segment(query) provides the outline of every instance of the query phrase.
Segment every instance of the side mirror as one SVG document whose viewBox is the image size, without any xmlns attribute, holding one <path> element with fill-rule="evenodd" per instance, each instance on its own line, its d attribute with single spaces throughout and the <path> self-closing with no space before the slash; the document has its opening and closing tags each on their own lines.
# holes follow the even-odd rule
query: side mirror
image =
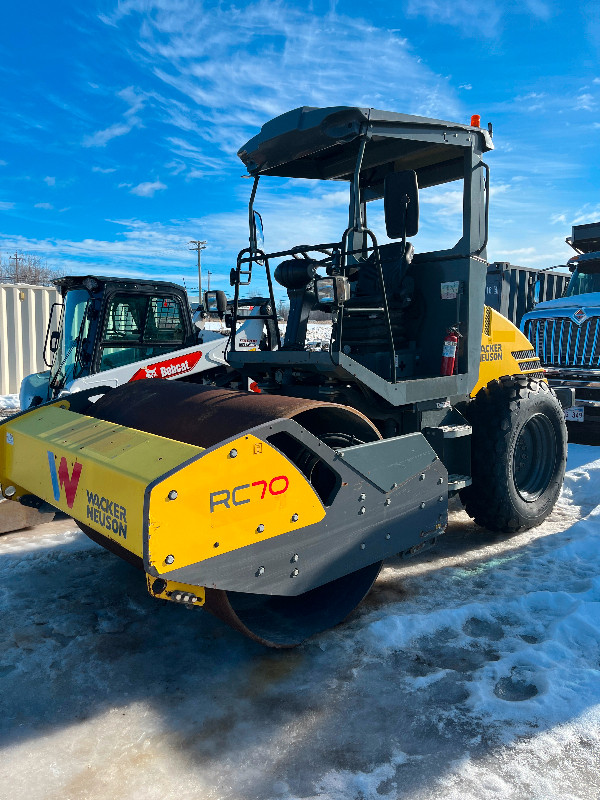
<svg viewBox="0 0 600 800">
<path fill-rule="evenodd" d="M 384 207 L 387 236 L 392 239 L 415 236 L 418 231 L 419 209 L 418 186 L 416 172 L 409 170 L 389 173 L 384 179 Z"/>
<path fill-rule="evenodd" d="M 223 320 L 227 306 L 227 300 L 225 292 L 219 290 L 214 291 L 205 292 L 204 299 L 205 300 L 204 305 L 206 309 L 209 313 L 214 313 L 218 314 L 219 318 Z"/>
<path fill-rule="evenodd" d="M 533 302 L 534 304 L 538 304 L 540 300 L 541 283 L 539 279 L 538 278 L 535 282 L 533 296 Z"/>
<path fill-rule="evenodd" d="M 54 359 L 49 360 L 48 352 L 54 356 L 58 350 L 60 338 L 60 330 L 62 326 L 62 317 L 64 313 L 64 304 L 56 302 L 51 307 L 46 333 L 43 350 L 43 359 L 47 367 L 52 367 Z M 52 331 L 53 323 L 56 324 L 59 330 Z M 58 315 L 57 324 L 53 319 L 56 311 Z"/>
<path fill-rule="evenodd" d="M 252 250 L 254 251 L 258 249 L 262 250 L 264 246 L 264 232 L 262 218 L 260 214 L 256 211 L 253 211 L 253 221 L 251 235 L 251 242 Z"/>
</svg>

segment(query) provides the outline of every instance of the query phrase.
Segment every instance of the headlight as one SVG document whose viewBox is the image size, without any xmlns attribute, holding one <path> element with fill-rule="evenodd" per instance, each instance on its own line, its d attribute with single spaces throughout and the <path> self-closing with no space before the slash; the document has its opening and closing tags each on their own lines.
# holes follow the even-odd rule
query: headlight
<svg viewBox="0 0 600 800">
<path fill-rule="evenodd" d="M 332 277 L 316 278 L 315 285 L 318 305 L 327 306 L 334 306 L 341 305 L 349 296 L 349 284 L 345 277 L 338 276 Z"/>
</svg>

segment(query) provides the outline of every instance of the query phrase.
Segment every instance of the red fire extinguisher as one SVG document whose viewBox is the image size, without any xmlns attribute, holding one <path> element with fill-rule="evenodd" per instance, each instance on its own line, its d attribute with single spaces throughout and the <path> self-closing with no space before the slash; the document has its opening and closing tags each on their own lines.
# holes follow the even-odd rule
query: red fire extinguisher
<svg viewBox="0 0 600 800">
<path fill-rule="evenodd" d="M 451 375 L 454 373 L 456 361 L 456 352 L 459 339 L 459 334 L 457 328 L 450 328 L 447 332 L 444 341 L 441 368 L 441 375 L 444 376 Z"/>
</svg>

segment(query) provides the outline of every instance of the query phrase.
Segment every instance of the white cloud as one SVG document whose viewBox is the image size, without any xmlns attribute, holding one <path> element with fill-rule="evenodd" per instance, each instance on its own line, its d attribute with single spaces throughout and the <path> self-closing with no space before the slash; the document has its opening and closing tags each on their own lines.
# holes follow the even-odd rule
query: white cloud
<svg viewBox="0 0 600 800">
<path fill-rule="evenodd" d="M 459 89 L 463 89 L 468 91 L 472 90 L 472 84 L 468 83 L 467 84 L 463 84 L 459 85 Z"/>
<path fill-rule="evenodd" d="M 175 155 L 180 157 L 185 163 L 194 165 L 192 169 L 188 172 L 189 177 L 204 177 L 208 174 L 224 170 L 224 159 L 206 155 L 202 147 L 196 144 L 193 144 L 180 137 L 168 137 L 167 140 L 170 145 L 170 151 Z"/>
<path fill-rule="evenodd" d="M 166 189 L 168 187 L 158 180 L 153 182 L 147 182 L 141 183 L 131 189 L 129 193 L 144 197 L 153 197 L 156 192 Z"/>
<path fill-rule="evenodd" d="M 600 78 L 598 77 L 597 77 L 593 79 L 592 83 L 596 84 L 600 84 Z"/>
<path fill-rule="evenodd" d="M 600 219 L 600 204 L 595 204 L 595 205 L 587 203 L 576 211 L 571 223 L 575 225 L 598 222 Z"/>
<path fill-rule="evenodd" d="M 507 256 L 524 256 L 533 255 L 536 251 L 535 247 L 529 246 L 531 247 L 526 247 L 509 250 L 505 250 L 504 253 Z"/>
<path fill-rule="evenodd" d="M 127 122 L 115 123 L 106 128 L 84 138 L 83 143 L 83 147 L 104 147 L 112 139 L 129 133 L 136 124 L 133 120 Z"/>
<path fill-rule="evenodd" d="M 567 219 L 565 213 L 556 213 L 551 216 L 550 220 L 553 225 L 558 224 L 567 225 Z"/>
<path fill-rule="evenodd" d="M 55 207 L 50 203 L 46 202 L 39 202 L 41 203 L 37 203 L 33 206 L 36 208 L 48 210 L 51 210 Z"/>
<path fill-rule="evenodd" d="M 525 5 L 528 11 L 535 17 L 544 21 L 549 20 L 552 15 L 551 6 L 542 0 L 525 0 Z"/>
<path fill-rule="evenodd" d="M 500 24 L 502 12 L 493 0 L 484 4 L 474 3 L 469 0 L 456 0 L 452 3 L 448 3 L 443 0 L 408 0 L 406 11 L 408 16 L 424 16 L 436 23 L 442 23 L 459 27 L 473 36 L 481 35 L 490 36 L 495 35 Z"/>
<path fill-rule="evenodd" d="M 114 123 L 107 127 L 85 137 L 82 142 L 84 147 L 104 147 L 107 143 L 113 139 L 127 134 L 134 128 L 143 125 L 137 113 L 143 109 L 146 98 L 144 94 L 139 92 L 130 86 L 118 92 L 117 96 L 128 104 L 128 108 L 123 114 L 123 120 Z"/>
<path fill-rule="evenodd" d="M 596 103 L 594 97 L 589 93 L 582 93 L 577 97 L 575 106 L 574 107 L 575 110 L 582 110 L 591 111 L 595 109 Z"/>
<path fill-rule="evenodd" d="M 56 178 L 51 176 L 47 176 L 42 180 L 50 187 L 54 187 L 56 183 Z"/>
<path fill-rule="evenodd" d="M 551 6 L 542 0 L 526 0 L 521 4 L 509 4 L 490 0 L 486 3 L 476 3 L 469 0 L 456 0 L 452 3 L 448 3 L 443 0 L 409 0 L 406 8 L 408 16 L 424 16 L 434 23 L 441 23 L 460 27 L 465 34 L 476 37 L 482 35 L 490 37 L 498 35 L 503 19 L 510 13 L 530 15 L 539 20 L 548 20 L 552 14 Z"/>
<path fill-rule="evenodd" d="M 182 161 L 174 160 L 164 165 L 166 166 L 164 167 L 170 170 L 170 174 L 174 176 L 178 175 L 186 169 L 186 165 Z"/>
<path fill-rule="evenodd" d="M 419 200 L 420 204 L 436 206 L 435 212 L 436 216 L 440 216 L 461 215 L 463 208 L 463 193 L 462 189 L 447 188 L 436 186 L 429 189 L 420 190 L 419 195 Z"/>
<path fill-rule="evenodd" d="M 93 166 L 92 169 L 93 172 L 98 173 L 106 174 L 113 173 L 116 171 L 116 167 L 108 168 L 103 168 L 99 166 Z"/>
<path fill-rule="evenodd" d="M 461 115 L 448 79 L 433 72 L 403 37 L 363 20 L 333 12 L 318 16 L 305 9 L 286 6 L 276 0 L 259 0 L 255 3 L 207 8 L 194 0 L 131 0 L 121 3 L 108 22 L 116 25 L 126 16 L 139 23 L 138 45 L 128 53 L 136 65 L 147 65 L 163 84 L 181 93 L 178 101 L 155 94 L 148 101 L 163 122 L 178 129 L 182 135 L 165 137 L 165 145 L 198 175 L 233 166 L 237 149 L 266 120 L 299 105 L 328 106 L 342 104 L 383 107 L 404 112 L 446 118 Z M 226 154 L 224 161 L 206 156 L 203 145 L 208 142 Z"/>
<path fill-rule="evenodd" d="M 15 203 L 13 202 L 0 201 L 0 210 L 9 210 L 15 207 Z"/>
<path fill-rule="evenodd" d="M 0 166 L 7 166 L 7 164 L 8 162 L 2 159 L 0 159 Z"/>
</svg>

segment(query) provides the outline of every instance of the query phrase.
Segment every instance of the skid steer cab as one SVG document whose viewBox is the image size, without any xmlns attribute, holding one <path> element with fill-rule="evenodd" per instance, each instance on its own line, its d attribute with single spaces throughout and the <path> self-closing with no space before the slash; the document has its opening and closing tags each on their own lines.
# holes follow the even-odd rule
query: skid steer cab
<svg viewBox="0 0 600 800">
<path fill-rule="evenodd" d="M 55 282 L 63 301 L 52 306 L 44 348 L 44 358 L 49 370 L 24 377 L 20 392 L 21 409 L 25 409 L 65 395 L 99 386 L 110 388 L 141 379 L 179 379 L 239 386 L 234 373 L 225 360 L 229 331 L 209 330 L 204 327 L 208 318 L 224 320 L 229 306 L 223 291 L 205 292 L 204 302 L 192 313 L 186 291 L 181 286 L 168 282 L 87 276 L 62 278 Z M 255 318 L 267 301 L 263 298 L 247 298 L 242 303 L 241 312 L 246 314 L 243 324 L 238 326 L 236 346 L 243 347 L 267 346 L 265 323 Z"/>
<path fill-rule="evenodd" d="M 160 599 L 206 608 L 252 639 L 276 647 L 292 646 L 344 619 L 370 589 L 386 557 L 407 557 L 431 547 L 447 528 L 449 497 L 459 493 L 468 513 L 484 528 L 511 533 L 539 524 L 551 511 L 562 486 L 566 457 L 566 431 L 560 402 L 548 385 L 531 344 L 510 322 L 484 305 L 490 174 L 482 156 L 493 148 L 490 130 L 480 129 L 478 117 L 468 125 L 365 108 L 298 108 L 267 123 L 238 153 L 254 180 L 249 203 L 249 244 L 239 254 L 231 278 L 234 287 L 227 364 L 246 380 L 255 380 L 261 393 L 194 385 L 185 381 L 134 381 L 118 386 L 90 404 L 89 391 L 76 393 L 17 416 L 0 426 L 0 479 L 5 497 L 39 507 L 48 503 L 72 514 L 86 535 L 143 569 L 150 594 Z M 261 181 L 281 182 L 279 197 L 290 191 L 290 219 L 295 216 L 302 179 L 307 179 L 310 200 L 317 203 L 314 181 L 336 181 L 336 202 L 342 188 L 347 191 L 348 211 L 333 242 L 294 243 L 287 249 L 268 253 L 261 244 L 262 219 L 255 209 Z M 273 332 L 264 347 L 246 348 L 238 337 L 246 324 L 242 297 L 256 277 L 270 292 L 251 320 Z M 315 308 L 330 315 L 330 348 L 316 351 L 306 344 L 308 317 Z M 291 311 L 281 340 L 275 310 L 275 283 L 287 292 Z M 447 216 L 434 213 L 447 202 L 460 219 L 456 240 L 445 234 Z M 58 366 L 63 370 L 70 350 L 66 343 Z"/>
</svg>

